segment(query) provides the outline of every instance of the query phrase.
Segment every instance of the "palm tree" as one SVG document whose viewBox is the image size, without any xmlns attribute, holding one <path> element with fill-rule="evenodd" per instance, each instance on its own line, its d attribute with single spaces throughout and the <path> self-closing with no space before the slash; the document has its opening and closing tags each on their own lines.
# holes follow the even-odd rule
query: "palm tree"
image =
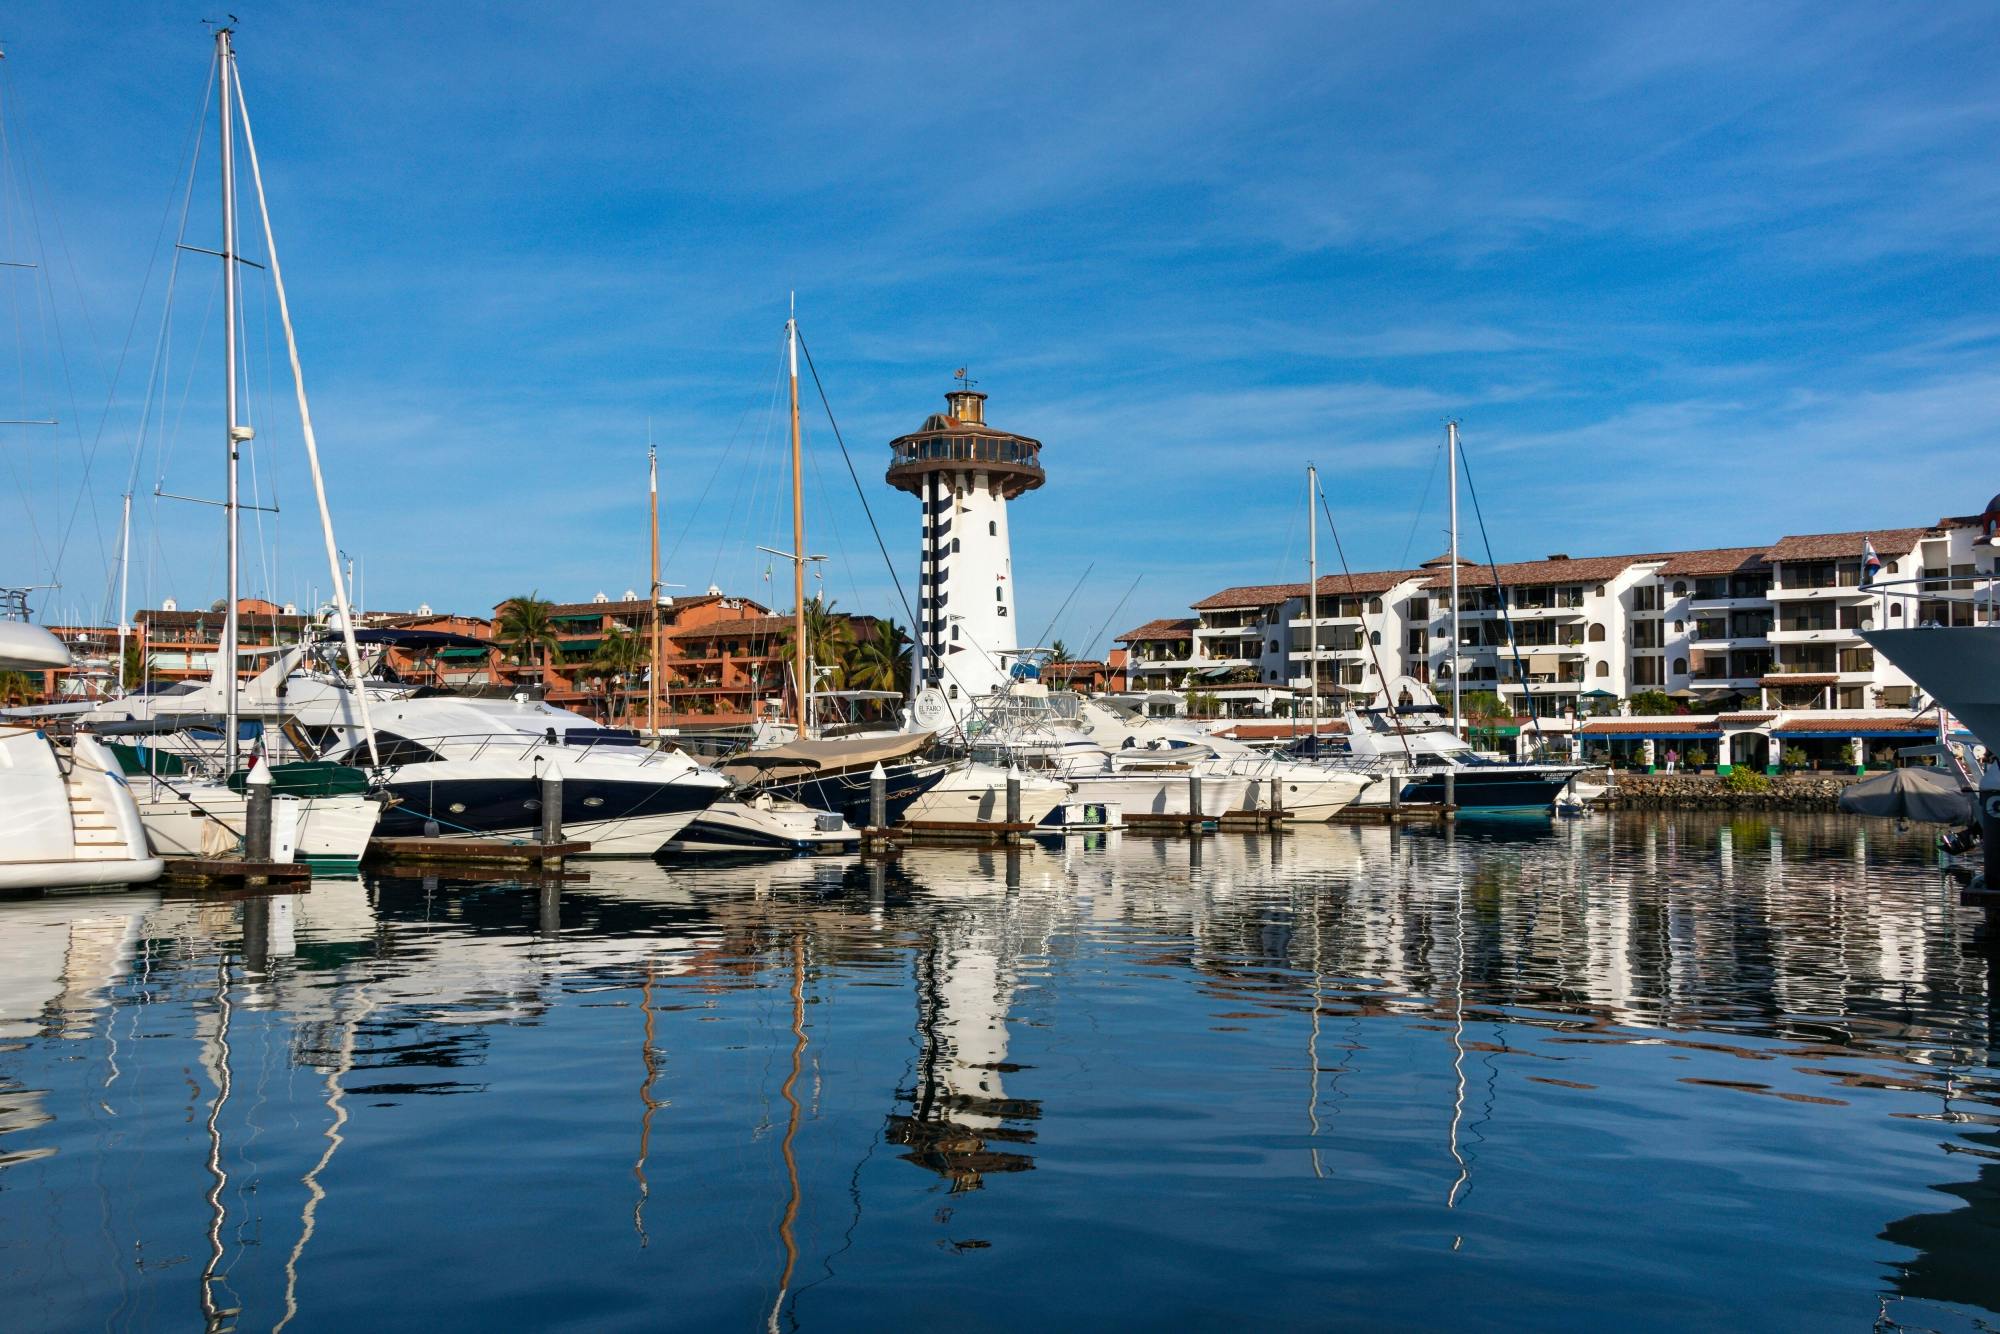
<svg viewBox="0 0 2000 1334">
<path fill-rule="evenodd" d="M 39 672 L 32 676 L 28 673 L 16 671 L 0 672 L 0 706 L 15 707 L 38 702 L 43 688 L 37 683 L 46 679 Z"/>
<path fill-rule="evenodd" d="M 539 658 L 545 684 L 550 655 L 559 649 L 560 645 L 552 613 L 553 603 L 539 599 L 538 592 L 511 598 L 502 604 L 496 628 L 497 638 L 525 662 Z"/>
<path fill-rule="evenodd" d="M 1512 719 L 1513 712 L 1497 693 L 1489 691 L 1473 691 L 1463 695 L 1461 704 L 1463 715 L 1472 729 L 1478 731 L 1488 730 Z"/>
<path fill-rule="evenodd" d="M 614 628 L 600 644 L 591 664 L 592 670 L 608 679 L 623 677 L 629 680 L 636 679 L 640 670 L 649 660 L 648 646 L 640 637 L 622 628 Z M 623 699 L 622 694 L 612 705 L 614 716 Z"/>
<path fill-rule="evenodd" d="M 884 619 L 876 623 L 872 634 L 862 637 L 853 647 L 849 660 L 848 683 L 853 688 L 907 693 L 910 669 L 909 652 L 911 644 L 909 636 L 891 620 Z"/>
<path fill-rule="evenodd" d="M 815 670 L 831 672 L 821 678 L 826 685 L 839 689 L 846 684 L 849 652 L 854 648 L 853 629 L 849 618 L 835 615 L 833 609 L 838 604 L 816 596 L 805 604 L 804 612 L 807 653 Z M 786 633 L 781 651 L 788 662 L 796 653 L 795 631 Z"/>
<path fill-rule="evenodd" d="M 1046 662 L 1050 665 L 1060 665 L 1076 661 L 1062 639 L 1058 638 L 1053 641 L 1049 650 Z"/>
</svg>

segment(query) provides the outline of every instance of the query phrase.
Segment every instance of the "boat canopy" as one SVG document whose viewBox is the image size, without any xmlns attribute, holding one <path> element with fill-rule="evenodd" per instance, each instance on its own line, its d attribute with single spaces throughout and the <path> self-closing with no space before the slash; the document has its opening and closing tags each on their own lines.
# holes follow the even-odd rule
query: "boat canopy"
<svg viewBox="0 0 2000 1334">
<path fill-rule="evenodd" d="M 906 760 L 922 752 L 933 741 L 933 732 L 808 740 L 799 740 L 733 757 L 722 765 L 723 774 L 740 783 L 760 779 L 780 779 L 871 768 L 877 763 L 888 764 Z"/>
<path fill-rule="evenodd" d="M 1846 786 L 1838 800 L 1840 810 L 1849 814 L 1911 820 L 1928 823 L 1967 825 L 1976 822 L 1976 794 L 1964 786 L 1955 772 L 1939 767 L 1910 767 L 1894 769 Z"/>
</svg>

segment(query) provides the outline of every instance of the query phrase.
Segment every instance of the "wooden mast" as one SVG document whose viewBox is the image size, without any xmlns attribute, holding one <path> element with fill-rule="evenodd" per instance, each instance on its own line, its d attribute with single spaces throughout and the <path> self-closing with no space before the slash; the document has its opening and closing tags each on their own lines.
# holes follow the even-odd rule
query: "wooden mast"
<svg viewBox="0 0 2000 1334">
<path fill-rule="evenodd" d="M 799 737 L 805 739 L 810 725 L 809 708 L 810 685 L 805 602 L 805 580 L 806 556 L 802 486 L 802 460 L 799 397 L 797 339 L 794 296 L 791 316 L 787 323 L 787 334 L 790 380 L 790 422 L 795 603 L 794 626 L 795 719 Z"/>
</svg>

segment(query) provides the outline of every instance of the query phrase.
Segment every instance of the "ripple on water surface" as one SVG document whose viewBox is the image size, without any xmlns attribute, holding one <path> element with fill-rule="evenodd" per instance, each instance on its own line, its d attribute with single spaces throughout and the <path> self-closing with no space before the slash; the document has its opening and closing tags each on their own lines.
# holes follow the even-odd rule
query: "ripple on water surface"
<svg viewBox="0 0 2000 1334">
<path fill-rule="evenodd" d="M 856 1328 L 1195 1325 L 1438 1327 L 1773 1325 L 1979 1328 L 2000 1310 L 2000 1078 L 1989 1063 L 1996 957 L 1917 833 L 1824 818 L 1622 817 L 1440 831 L 1351 828 L 1000 852 L 914 848 L 892 862 L 837 859 L 690 870 L 602 863 L 562 888 L 436 880 L 318 880 L 308 894 L 237 903 L 133 894 L 0 904 L 0 1303 L 10 1328 Z"/>
</svg>

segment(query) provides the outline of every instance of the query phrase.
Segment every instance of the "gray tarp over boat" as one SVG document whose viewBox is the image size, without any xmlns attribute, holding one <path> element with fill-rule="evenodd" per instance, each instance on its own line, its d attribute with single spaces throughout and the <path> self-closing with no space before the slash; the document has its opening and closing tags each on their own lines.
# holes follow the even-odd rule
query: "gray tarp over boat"
<svg viewBox="0 0 2000 1334">
<path fill-rule="evenodd" d="M 1848 785 L 1839 798 L 1839 810 L 1851 814 L 1906 819 L 1929 823 L 1967 825 L 1976 821 L 1975 794 L 1964 788 L 1954 770 L 1935 767 L 1900 768 Z"/>
<path fill-rule="evenodd" d="M 768 749 L 753 751 L 732 757 L 721 765 L 723 774 L 739 784 L 872 769 L 877 762 L 886 765 L 904 761 L 922 752 L 932 741 L 934 733 L 925 733 L 794 741 Z"/>
</svg>

